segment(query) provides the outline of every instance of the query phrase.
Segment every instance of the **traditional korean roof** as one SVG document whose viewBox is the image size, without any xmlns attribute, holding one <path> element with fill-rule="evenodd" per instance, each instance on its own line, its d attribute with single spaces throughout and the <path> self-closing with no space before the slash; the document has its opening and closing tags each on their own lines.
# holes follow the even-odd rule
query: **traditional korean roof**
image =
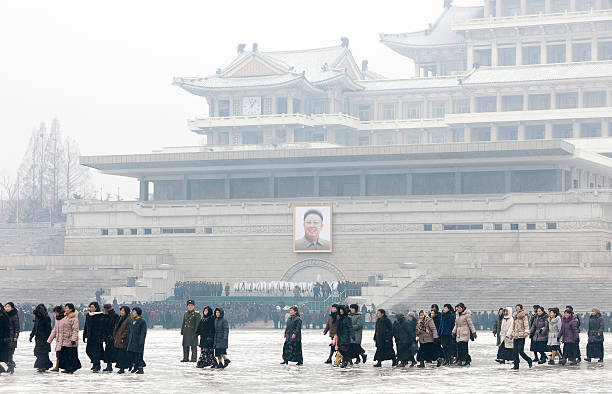
<svg viewBox="0 0 612 394">
<path fill-rule="evenodd" d="M 217 75 L 200 78 L 186 78 L 174 77 L 174 84 L 179 86 L 193 94 L 202 95 L 208 92 L 212 91 L 233 90 L 238 89 L 247 90 L 252 88 L 281 87 L 283 86 L 300 85 L 307 90 L 320 93 L 323 92 L 315 87 L 300 74 L 288 73 L 289 74 L 254 77 L 226 78 Z"/>
<path fill-rule="evenodd" d="M 548 64 L 540 65 L 517 66 L 490 68 L 480 68 L 465 78 L 462 82 L 463 85 L 490 84 L 495 83 L 515 83 L 522 82 L 553 81 L 577 79 L 612 77 L 612 61 L 597 61 L 598 62 Z"/>
<path fill-rule="evenodd" d="M 368 80 L 359 81 L 359 84 L 363 86 L 365 91 L 411 90 L 424 89 L 440 89 L 451 88 L 459 86 L 459 79 L 455 76 L 450 77 L 413 78 L 405 79 L 390 79 Z"/>
<path fill-rule="evenodd" d="M 458 7 L 452 6 L 447 8 L 436 22 L 427 29 L 419 31 L 397 34 L 380 34 L 381 42 L 400 54 L 404 54 L 403 49 L 409 48 L 414 49 L 451 46 L 457 46 L 465 43 L 465 38 L 460 34 L 453 31 L 451 27 L 455 24 L 462 23 L 477 18 L 482 18 L 484 14 L 484 6 L 466 7 Z"/>
</svg>

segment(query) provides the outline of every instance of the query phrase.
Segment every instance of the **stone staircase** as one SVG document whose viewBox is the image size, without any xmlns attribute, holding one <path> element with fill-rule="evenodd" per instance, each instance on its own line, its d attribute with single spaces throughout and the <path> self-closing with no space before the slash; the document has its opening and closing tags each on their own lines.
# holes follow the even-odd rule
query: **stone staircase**
<svg viewBox="0 0 612 394">
<path fill-rule="evenodd" d="M 51 225 L 48 223 L 29 223 L 27 224 L 0 224 L 0 255 L 12 255 L 16 254 L 23 255 L 45 255 L 64 254 L 65 223 L 59 223 Z"/>
</svg>

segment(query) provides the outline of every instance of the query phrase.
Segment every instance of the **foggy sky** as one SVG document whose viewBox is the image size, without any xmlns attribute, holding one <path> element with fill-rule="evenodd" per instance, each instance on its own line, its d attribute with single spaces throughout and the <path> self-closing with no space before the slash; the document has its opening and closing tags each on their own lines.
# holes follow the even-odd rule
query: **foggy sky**
<svg viewBox="0 0 612 394">
<path fill-rule="evenodd" d="M 320 0 L 294 1 L 268 0 L 256 2 L 248 0 L 116 1 L 92 2 L 79 0 L 69 1 L 24 1 L 0 2 L 0 176 L 14 173 L 22 161 L 31 131 L 44 120 L 48 126 L 53 117 L 59 117 L 63 133 L 77 140 L 83 155 L 145 153 L 161 147 L 199 145 L 201 137 L 188 131 L 186 119 L 207 115 L 205 100 L 172 85 L 172 76 L 206 76 L 225 66 L 235 57 L 237 44 L 258 42 L 260 51 L 303 49 L 338 45 L 342 36 L 350 38 L 350 48 L 357 62 L 368 58 L 370 69 L 389 77 L 413 77 L 413 63 L 379 43 L 379 33 L 396 33 L 419 30 L 434 22 L 443 10 L 443 0 Z M 118 186 L 123 199 L 135 199 L 139 188 L 135 180 L 96 174 L 93 179 L 96 189 L 116 194 Z M 454 5 L 482 5 L 482 0 L 455 0 Z"/>
</svg>

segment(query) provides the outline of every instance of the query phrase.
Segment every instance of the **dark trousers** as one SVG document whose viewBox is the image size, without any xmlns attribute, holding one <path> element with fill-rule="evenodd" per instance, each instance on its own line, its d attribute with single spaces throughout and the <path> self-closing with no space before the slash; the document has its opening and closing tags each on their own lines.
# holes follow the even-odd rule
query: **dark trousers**
<svg viewBox="0 0 612 394">
<path fill-rule="evenodd" d="M 531 364 L 532 360 L 524 351 L 525 339 L 526 338 L 519 338 L 513 340 L 513 344 L 514 366 L 518 367 L 520 362 L 519 357 L 519 355 L 526 361 Z"/>
<path fill-rule="evenodd" d="M 469 342 L 465 342 L 461 341 L 457 343 L 457 361 L 463 361 L 472 363 L 471 362 L 471 358 L 469 354 L 468 343 Z"/>
<path fill-rule="evenodd" d="M 190 348 L 191 350 L 191 361 L 197 361 L 197 346 L 193 345 L 194 346 L 183 346 L 183 359 L 185 360 L 189 360 Z"/>
<path fill-rule="evenodd" d="M 8 367 L 15 367 L 16 365 L 13 359 L 14 354 L 15 350 L 15 347 L 9 346 L 8 352 L 7 356 L 8 356 L 7 362 L 6 362 Z"/>
</svg>

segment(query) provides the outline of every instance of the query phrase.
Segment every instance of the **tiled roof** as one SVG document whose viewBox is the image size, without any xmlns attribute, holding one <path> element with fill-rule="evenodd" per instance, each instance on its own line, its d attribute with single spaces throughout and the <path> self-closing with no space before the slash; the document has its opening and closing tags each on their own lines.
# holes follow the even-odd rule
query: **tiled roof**
<svg viewBox="0 0 612 394">
<path fill-rule="evenodd" d="M 398 34 L 381 34 L 381 41 L 393 49 L 397 46 L 406 47 L 425 47 L 455 45 L 464 43 L 465 39 L 462 35 L 457 33 L 451 29 L 454 24 L 466 22 L 472 19 L 482 18 L 484 14 L 484 6 L 476 6 L 474 7 L 451 7 L 446 9 L 441 16 L 430 29 L 414 32 Z"/>
<path fill-rule="evenodd" d="M 365 91 L 392 90 L 426 89 L 439 89 L 457 87 L 459 84 L 457 77 L 432 77 L 430 78 L 393 79 L 367 80 L 359 81 L 359 84 L 365 88 Z"/>
<path fill-rule="evenodd" d="M 523 82 L 536 81 L 551 81 L 571 79 L 599 78 L 604 77 L 612 77 L 612 61 L 603 61 L 599 62 L 535 65 L 489 68 L 481 68 L 468 77 L 463 81 L 463 85 L 501 83 Z"/>
<path fill-rule="evenodd" d="M 301 79 L 303 75 L 289 74 L 285 74 L 283 75 L 278 75 L 254 77 L 232 78 L 224 78 L 218 75 L 200 78 L 175 78 L 175 83 L 179 83 L 185 86 L 192 86 L 196 87 L 217 89 L 228 88 L 264 86 L 271 86 L 288 83 Z"/>
</svg>

